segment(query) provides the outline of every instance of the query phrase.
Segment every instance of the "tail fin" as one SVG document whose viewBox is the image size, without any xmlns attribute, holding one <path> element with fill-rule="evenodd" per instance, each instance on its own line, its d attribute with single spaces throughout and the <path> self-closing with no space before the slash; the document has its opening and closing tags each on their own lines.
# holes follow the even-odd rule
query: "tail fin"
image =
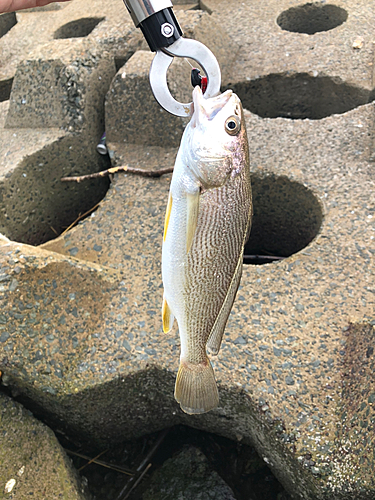
<svg viewBox="0 0 375 500">
<path fill-rule="evenodd" d="M 208 358 L 203 363 L 195 364 L 182 359 L 181 361 L 177 376 L 175 388 L 175 398 L 180 404 L 182 410 L 189 414 L 199 414 L 207 412 L 217 407 L 219 402 L 218 392 L 213 370 Z"/>
</svg>

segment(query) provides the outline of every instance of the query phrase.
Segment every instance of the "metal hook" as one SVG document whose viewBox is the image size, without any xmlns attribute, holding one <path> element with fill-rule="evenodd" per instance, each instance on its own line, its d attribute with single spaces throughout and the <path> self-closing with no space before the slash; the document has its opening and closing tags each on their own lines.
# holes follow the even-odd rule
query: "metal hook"
<svg viewBox="0 0 375 500">
<path fill-rule="evenodd" d="M 170 93 L 167 82 L 167 71 L 174 57 L 187 57 L 196 61 L 205 71 L 208 81 L 207 88 L 204 95 L 205 98 L 213 97 L 219 94 L 221 82 L 221 73 L 219 65 L 213 53 L 203 44 L 195 40 L 180 37 L 177 41 L 167 47 L 157 50 L 150 69 L 149 77 L 151 88 L 155 98 L 164 109 L 170 113 L 177 116 L 186 117 L 190 115 L 192 103 L 179 103 Z"/>
</svg>

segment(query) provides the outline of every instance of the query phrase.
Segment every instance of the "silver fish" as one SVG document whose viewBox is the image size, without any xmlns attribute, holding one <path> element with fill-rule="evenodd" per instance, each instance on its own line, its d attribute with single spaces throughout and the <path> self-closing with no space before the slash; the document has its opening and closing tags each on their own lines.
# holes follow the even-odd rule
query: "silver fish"
<svg viewBox="0 0 375 500">
<path fill-rule="evenodd" d="M 191 414 L 200 414 L 215 408 L 219 402 L 218 392 L 213 370 L 206 351 L 216 355 L 219 351 L 224 331 L 241 278 L 244 245 L 249 235 L 252 215 L 252 210 L 248 144 L 242 107 L 239 98 L 230 90 L 214 98 L 204 99 L 200 87 L 195 87 L 193 94 L 193 115 L 183 134 L 173 173 L 165 219 L 162 256 L 162 274 L 164 289 L 162 313 L 164 331 L 169 332 L 176 317 L 178 323 L 181 342 L 181 354 L 175 389 L 175 397 L 184 412 Z"/>
</svg>

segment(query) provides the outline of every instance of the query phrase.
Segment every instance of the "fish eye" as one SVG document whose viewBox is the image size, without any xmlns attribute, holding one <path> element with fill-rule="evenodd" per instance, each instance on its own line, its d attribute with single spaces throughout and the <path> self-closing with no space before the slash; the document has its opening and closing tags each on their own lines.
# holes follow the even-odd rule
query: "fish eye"
<svg viewBox="0 0 375 500">
<path fill-rule="evenodd" d="M 234 115 L 229 117 L 228 117 L 225 122 L 225 128 L 226 132 L 230 135 L 237 135 L 239 132 L 241 127 L 241 123 L 238 117 Z"/>
</svg>

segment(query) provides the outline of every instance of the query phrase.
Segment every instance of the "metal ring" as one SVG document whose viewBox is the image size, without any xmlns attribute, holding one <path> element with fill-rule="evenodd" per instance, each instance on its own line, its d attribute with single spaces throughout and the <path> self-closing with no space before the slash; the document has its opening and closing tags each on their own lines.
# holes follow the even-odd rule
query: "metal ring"
<svg viewBox="0 0 375 500">
<path fill-rule="evenodd" d="M 200 64 L 204 70 L 208 80 L 207 88 L 204 95 L 205 98 L 213 97 L 219 94 L 221 82 L 221 74 L 219 65 L 213 53 L 203 44 L 198 41 L 181 37 L 175 42 L 169 46 L 157 51 L 152 63 L 149 76 L 151 88 L 155 98 L 164 109 L 174 115 L 184 117 L 190 116 L 191 108 L 191 103 L 181 103 L 174 99 L 169 90 L 167 83 L 167 71 L 174 57 L 187 57 L 194 60 Z"/>
</svg>

